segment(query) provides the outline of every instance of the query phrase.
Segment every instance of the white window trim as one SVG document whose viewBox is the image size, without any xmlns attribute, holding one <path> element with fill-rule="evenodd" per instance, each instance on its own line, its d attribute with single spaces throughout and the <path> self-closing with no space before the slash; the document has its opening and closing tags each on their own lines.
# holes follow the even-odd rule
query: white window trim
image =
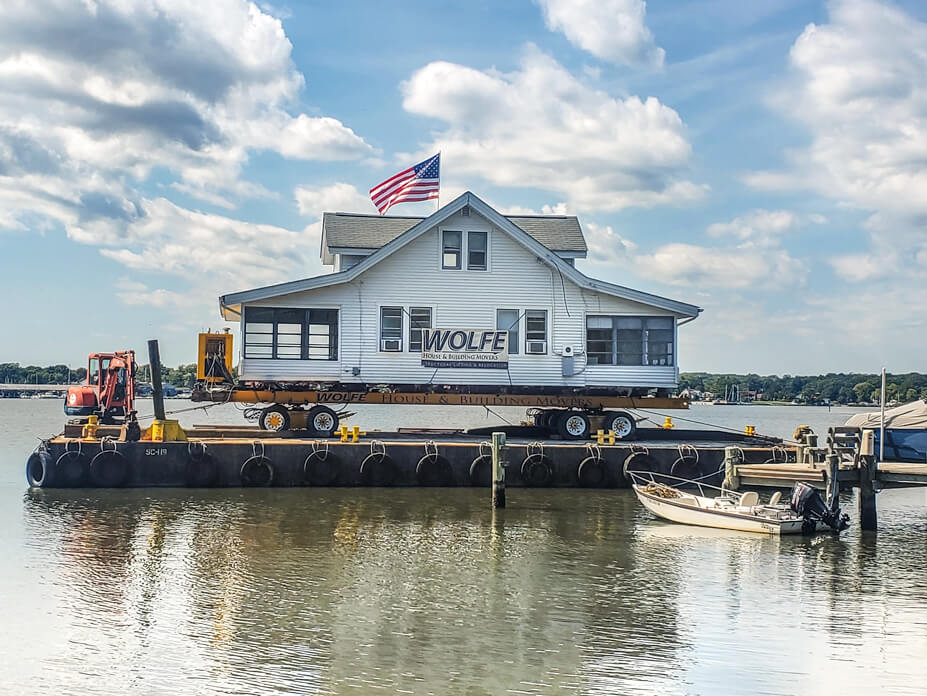
<svg viewBox="0 0 927 696">
<path fill-rule="evenodd" d="M 407 348 L 402 352 L 407 352 L 416 355 L 420 355 L 422 351 L 413 351 L 411 348 L 411 310 L 414 306 L 417 309 L 424 309 L 426 308 L 431 310 L 431 328 L 436 328 L 437 321 L 436 316 L 436 306 L 424 303 L 418 303 L 404 306 L 404 308 L 408 315 L 408 325 L 406 333 L 407 343 Z"/>
<path fill-rule="evenodd" d="M 638 318 L 670 318 L 673 322 L 673 361 L 671 365 L 651 365 L 647 364 L 635 365 L 597 364 L 587 363 L 588 369 L 612 369 L 616 368 L 627 369 L 645 368 L 652 369 L 673 369 L 678 378 L 679 369 L 678 362 L 678 321 L 676 315 L 666 314 L 649 314 L 618 312 L 609 312 L 595 311 L 584 313 L 583 318 L 583 335 L 582 340 L 583 350 L 588 354 L 587 348 L 588 344 L 587 322 L 589 317 L 615 317 Z"/>
<path fill-rule="evenodd" d="M 337 330 L 338 337 L 337 346 L 337 358 L 333 360 L 317 360 L 301 359 L 297 361 L 285 360 L 287 362 L 308 362 L 332 364 L 342 362 L 343 350 L 343 343 L 344 307 L 340 304 L 328 302 L 314 303 L 310 306 L 287 306 L 276 303 L 263 301 L 249 304 L 245 306 L 278 309 L 300 309 L 304 310 L 315 309 L 334 309 L 338 311 Z M 239 323 L 239 333 L 240 339 L 238 356 L 240 365 L 243 361 L 270 360 L 280 360 L 276 358 L 245 358 L 245 310 L 243 306 Z"/>
<path fill-rule="evenodd" d="M 493 227 L 458 221 L 459 224 L 438 225 L 437 230 L 437 269 L 443 272 L 469 272 L 479 274 L 484 274 L 492 271 L 492 251 Z M 485 232 L 487 240 L 486 249 L 486 270 L 471 269 L 467 268 L 469 252 L 469 232 Z M 443 264 L 443 237 L 445 231 L 461 232 L 461 268 L 445 268 Z"/>
<path fill-rule="evenodd" d="M 400 355 L 405 353 L 406 337 L 405 333 L 407 324 L 407 307 L 401 303 L 382 302 L 377 304 L 377 322 L 376 345 L 378 353 Z M 384 350 L 382 347 L 383 336 L 382 338 L 382 308 L 399 308 L 401 312 L 400 316 L 401 320 L 400 335 L 400 346 L 399 350 Z"/>
</svg>

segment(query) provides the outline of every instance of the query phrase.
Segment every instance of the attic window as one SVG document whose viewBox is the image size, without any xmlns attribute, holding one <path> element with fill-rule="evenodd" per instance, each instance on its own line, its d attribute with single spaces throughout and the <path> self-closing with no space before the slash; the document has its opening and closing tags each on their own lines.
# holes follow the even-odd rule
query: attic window
<svg viewBox="0 0 927 696">
<path fill-rule="evenodd" d="M 457 270 L 461 269 L 462 241 L 462 232 L 446 230 L 442 234 L 442 269 L 453 269 Z"/>
</svg>

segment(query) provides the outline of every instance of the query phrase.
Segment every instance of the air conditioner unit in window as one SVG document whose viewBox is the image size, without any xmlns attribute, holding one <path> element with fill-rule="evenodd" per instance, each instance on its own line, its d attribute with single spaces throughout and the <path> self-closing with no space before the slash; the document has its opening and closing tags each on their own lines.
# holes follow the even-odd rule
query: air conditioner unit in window
<svg viewBox="0 0 927 696">
<path fill-rule="evenodd" d="M 546 345 L 546 341 L 528 341 L 527 344 L 526 353 L 531 354 L 543 354 L 547 352 Z"/>
<path fill-rule="evenodd" d="M 381 339 L 381 351 L 399 351 L 401 347 L 401 341 L 398 339 Z"/>
</svg>

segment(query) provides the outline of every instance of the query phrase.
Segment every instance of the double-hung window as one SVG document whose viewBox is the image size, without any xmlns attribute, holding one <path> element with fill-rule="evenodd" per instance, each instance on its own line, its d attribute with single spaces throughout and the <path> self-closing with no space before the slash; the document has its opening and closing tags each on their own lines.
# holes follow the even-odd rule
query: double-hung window
<svg viewBox="0 0 927 696">
<path fill-rule="evenodd" d="M 468 270 L 487 270 L 487 232 L 483 231 L 470 231 L 468 234 L 467 247 L 468 261 L 467 266 Z"/>
<path fill-rule="evenodd" d="M 462 243 L 462 231 L 443 230 L 442 235 L 442 269 L 461 269 Z"/>
<path fill-rule="evenodd" d="M 409 326 L 409 352 L 421 352 L 423 347 L 423 329 L 432 328 L 432 309 L 429 307 L 410 307 L 409 312 L 410 317 Z"/>
<path fill-rule="evenodd" d="M 674 318 L 668 317 L 588 316 L 587 321 L 587 343 L 586 348 L 588 365 L 641 365 L 670 366 L 674 364 Z"/>
<path fill-rule="evenodd" d="M 244 357 L 287 360 L 313 359 L 318 360 L 337 360 L 337 343 L 338 309 L 330 309 L 246 307 L 244 326 Z"/>
<path fill-rule="evenodd" d="M 516 309 L 497 309 L 497 316 L 496 329 L 508 331 L 508 354 L 516 354 L 519 352 L 519 326 L 520 312 Z"/>
<path fill-rule="evenodd" d="M 383 306 L 380 310 L 380 351 L 395 352 L 402 351 L 403 319 L 403 307 L 391 307 Z"/>
<path fill-rule="evenodd" d="M 547 310 L 527 310 L 525 313 L 525 340 L 526 354 L 547 354 Z"/>
</svg>

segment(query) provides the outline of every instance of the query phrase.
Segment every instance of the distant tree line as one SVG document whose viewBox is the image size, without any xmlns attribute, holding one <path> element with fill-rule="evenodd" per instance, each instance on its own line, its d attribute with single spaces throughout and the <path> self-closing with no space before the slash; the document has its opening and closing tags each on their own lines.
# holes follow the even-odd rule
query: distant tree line
<svg viewBox="0 0 927 696">
<path fill-rule="evenodd" d="M 878 402 L 880 398 L 881 378 L 880 374 L 842 373 L 813 376 L 762 376 L 755 374 L 714 374 L 702 372 L 680 374 L 680 388 L 712 393 L 722 399 L 735 386 L 743 399 L 746 393 L 759 400 L 817 403 L 826 401 L 843 403 Z M 886 401 L 908 402 L 919 398 L 927 400 L 927 375 L 919 373 L 887 374 L 886 383 Z"/>
<path fill-rule="evenodd" d="M 0 384 L 28 384 L 65 384 L 72 383 L 82 382 L 86 377 L 86 367 L 69 369 L 67 365 L 55 365 L 46 367 L 32 366 L 22 366 L 18 363 L 0 363 Z M 182 387 L 192 388 L 196 378 L 196 363 L 191 363 L 174 368 L 162 366 L 162 383 Z M 137 368 L 136 378 L 137 382 L 150 382 L 150 371 L 148 365 L 142 365 Z"/>
</svg>

